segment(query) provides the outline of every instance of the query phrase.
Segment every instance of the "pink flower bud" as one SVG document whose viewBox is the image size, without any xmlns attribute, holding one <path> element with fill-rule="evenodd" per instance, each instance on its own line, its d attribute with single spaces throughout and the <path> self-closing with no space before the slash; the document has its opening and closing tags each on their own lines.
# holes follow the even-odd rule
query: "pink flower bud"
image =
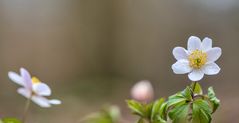
<svg viewBox="0 0 239 123">
<path fill-rule="evenodd" d="M 153 99 L 154 93 L 153 87 L 152 86 L 150 82 L 146 80 L 142 80 L 144 81 L 141 81 L 137 83 L 132 87 L 131 92 L 131 96 L 135 99 L 139 101 L 146 102 L 148 102 Z"/>
</svg>

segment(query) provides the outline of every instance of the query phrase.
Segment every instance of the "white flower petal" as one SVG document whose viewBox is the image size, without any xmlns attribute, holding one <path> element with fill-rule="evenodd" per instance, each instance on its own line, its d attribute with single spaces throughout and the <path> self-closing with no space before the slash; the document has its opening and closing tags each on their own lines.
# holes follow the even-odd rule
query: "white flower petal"
<svg viewBox="0 0 239 123">
<path fill-rule="evenodd" d="M 35 94 L 32 98 L 32 101 L 37 104 L 41 107 L 43 108 L 47 108 L 51 107 L 51 104 L 50 104 L 48 99 L 44 97 L 36 95 Z"/>
<path fill-rule="evenodd" d="M 183 74 L 188 73 L 192 71 L 192 69 L 189 65 L 189 61 L 187 60 L 185 60 L 183 59 L 178 61 L 172 65 L 172 68 L 175 74 Z"/>
<path fill-rule="evenodd" d="M 188 52 L 185 48 L 181 47 L 175 47 L 173 50 L 173 54 L 176 60 L 187 59 L 188 59 Z"/>
<path fill-rule="evenodd" d="M 198 37 L 194 36 L 190 36 L 192 37 L 189 37 L 188 42 L 188 44 L 187 48 L 188 46 L 188 51 L 190 51 L 190 52 L 198 49 L 199 51 L 201 48 L 201 41 Z"/>
<path fill-rule="evenodd" d="M 218 58 L 219 60 L 219 56 L 220 57 L 222 52 L 221 49 L 222 48 L 217 47 L 213 47 L 215 48 L 212 48 L 206 52 L 207 54 L 207 62 L 210 63 L 215 62 Z"/>
<path fill-rule="evenodd" d="M 204 75 L 204 73 L 200 70 L 193 70 L 192 72 L 188 74 L 189 79 L 193 81 L 198 81 L 202 79 Z"/>
<path fill-rule="evenodd" d="M 219 73 L 220 71 L 220 67 L 215 63 L 212 63 L 204 65 L 203 69 L 202 69 L 205 74 L 208 75 L 214 75 Z"/>
<path fill-rule="evenodd" d="M 14 72 L 9 72 L 8 75 L 11 80 L 16 83 L 22 86 L 25 86 L 25 84 L 21 76 Z"/>
<path fill-rule="evenodd" d="M 31 96 L 31 91 L 25 88 L 19 88 L 17 91 L 18 93 L 27 98 L 30 98 Z"/>
<path fill-rule="evenodd" d="M 51 99 L 50 101 L 49 99 L 49 103 L 54 105 L 58 105 L 62 103 L 60 100 L 55 99 Z"/>
<path fill-rule="evenodd" d="M 37 95 L 44 96 L 50 96 L 51 94 L 51 90 L 49 86 L 44 83 L 36 83 L 38 84 L 33 84 L 33 90 Z"/>
<path fill-rule="evenodd" d="M 20 70 L 21 75 L 24 80 L 25 84 L 25 88 L 26 87 L 30 89 L 32 89 L 32 83 L 30 74 L 26 69 L 22 68 Z"/>
<path fill-rule="evenodd" d="M 203 39 L 202 44 L 202 49 L 203 51 L 207 51 L 212 48 L 212 39 L 211 39 L 207 37 Z"/>
</svg>

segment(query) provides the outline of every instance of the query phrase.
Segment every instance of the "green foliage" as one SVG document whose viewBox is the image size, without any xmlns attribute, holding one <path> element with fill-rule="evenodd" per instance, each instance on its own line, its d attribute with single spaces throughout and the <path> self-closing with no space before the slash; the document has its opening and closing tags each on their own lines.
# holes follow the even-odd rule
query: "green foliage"
<svg viewBox="0 0 239 123">
<path fill-rule="evenodd" d="M 212 119 L 212 113 L 216 111 L 216 110 L 219 106 L 220 101 L 215 97 L 215 94 L 212 87 L 211 86 L 208 90 L 208 94 L 203 96 L 203 92 L 201 87 L 199 83 L 194 83 L 189 86 L 187 86 L 184 90 L 173 95 L 169 97 L 167 102 L 163 103 L 159 112 L 161 117 L 167 121 L 167 116 L 171 119 L 173 123 L 186 123 L 190 122 L 195 123 L 210 123 Z"/>
<path fill-rule="evenodd" d="M 156 119 L 160 112 L 159 111 L 161 107 L 164 102 L 164 99 L 162 98 L 154 102 L 151 113 L 151 120 L 152 120 Z"/>
<path fill-rule="evenodd" d="M 139 123 L 145 123 L 146 121 L 142 118 L 141 118 L 136 122 Z"/>
<path fill-rule="evenodd" d="M 184 92 L 183 90 L 182 94 L 187 101 L 192 101 L 193 99 L 193 94 L 194 90 L 188 86 L 187 86 L 185 90 L 184 88 Z"/>
<path fill-rule="evenodd" d="M 177 105 L 169 112 L 169 116 L 171 120 L 172 118 L 173 123 L 185 123 L 186 120 L 187 122 L 189 108 L 189 104 L 185 103 L 186 104 Z"/>
<path fill-rule="evenodd" d="M 165 103 L 164 99 L 160 99 L 152 103 L 146 104 L 141 103 L 133 100 L 127 100 L 128 106 L 132 111 L 132 113 L 139 116 L 140 117 L 137 123 L 165 123 L 170 120 L 174 123 L 210 123 L 212 119 L 212 113 L 215 112 L 218 107 L 220 102 L 216 97 L 212 87 L 211 86 L 208 90 L 208 94 L 207 95 L 203 95 L 203 91 L 200 84 L 195 82 L 188 86 L 182 91 L 175 94 L 171 96 L 170 95 L 168 99 Z"/>
<path fill-rule="evenodd" d="M 216 97 L 215 93 L 212 87 L 209 87 L 208 90 L 208 96 L 209 100 L 211 103 L 213 109 L 213 113 L 216 111 L 220 104 L 220 100 Z"/>
<path fill-rule="evenodd" d="M 1 120 L 0 123 L 21 123 L 21 121 L 15 118 L 2 118 L 2 122 Z"/>
<path fill-rule="evenodd" d="M 140 117 L 138 121 L 136 122 L 139 123 L 149 123 L 147 122 L 154 123 L 166 123 L 166 122 L 163 115 L 159 112 L 163 110 L 164 110 L 166 105 L 164 103 L 164 99 L 162 98 L 160 99 L 155 101 L 155 102 L 147 104 L 145 104 L 132 100 L 128 100 L 127 103 L 129 108 L 131 109 L 132 113 Z M 162 107 L 163 106 L 165 107 Z"/>
<path fill-rule="evenodd" d="M 120 118 L 120 111 L 118 107 L 114 106 L 109 106 L 111 107 L 106 107 L 100 111 L 96 113 L 94 113 L 90 115 L 89 115 L 82 120 L 81 119 L 81 123 L 118 123 Z"/>
<path fill-rule="evenodd" d="M 207 101 L 200 99 L 199 99 L 193 102 L 193 110 L 192 117 L 193 123 L 210 123 L 211 121 L 211 114 L 212 112 L 210 107 L 208 103 L 207 102 Z"/>
<path fill-rule="evenodd" d="M 203 91 L 200 84 L 196 82 L 194 84 L 193 82 L 190 86 L 192 89 L 193 87 L 193 93 L 196 94 L 202 95 L 203 93 Z"/>
<path fill-rule="evenodd" d="M 145 117 L 145 113 L 143 104 L 142 104 L 139 102 L 132 100 L 127 100 L 128 107 L 130 108 L 133 114 L 143 117 Z"/>
<path fill-rule="evenodd" d="M 166 106 L 167 108 L 167 102 L 164 102 L 161 106 L 159 112 L 159 116 L 160 114 L 159 120 L 163 120 L 163 118 L 166 122 L 167 120 L 167 111 Z"/>
<path fill-rule="evenodd" d="M 166 110 L 169 110 L 170 107 L 175 107 L 173 106 L 178 105 L 182 103 L 185 103 L 187 100 L 181 92 L 179 93 L 178 93 L 169 97 L 169 98 L 166 105 Z"/>
</svg>

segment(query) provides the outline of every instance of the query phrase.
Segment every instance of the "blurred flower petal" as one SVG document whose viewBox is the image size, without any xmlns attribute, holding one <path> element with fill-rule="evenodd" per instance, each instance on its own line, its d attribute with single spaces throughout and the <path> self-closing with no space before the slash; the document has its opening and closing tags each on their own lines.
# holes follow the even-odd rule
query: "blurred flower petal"
<svg viewBox="0 0 239 123">
<path fill-rule="evenodd" d="M 21 68 L 20 71 L 21 75 L 24 80 L 25 84 L 26 87 L 30 89 L 32 88 L 32 84 L 31 77 L 29 73 L 25 68 Z"/>
<path fill-rule="evenodd" d="M 33 89 L 34 93 L 35 93 L 41 96 L 50 96 L 51 94 L 51 90 L 48 85 L 47 85 L 43 83 L 36 83 L 38 84 L 33 84 Z"/>
<path fill-rule="evenodd" d="M 17 91 L 18 93 L 27 98 L 30 98 L 31 96 L 31 91 L 27 90 L 29 89 L 23 88 L 19 88 Z"/>
<path fill-rule="evenodd" d="M 14 72 L 9 72 L 8 75 L 11 80 L 16 83 L 22 86 L 25 86 L 25 84 L 21 76 L 18 74 Z"/>
<path fill-rule="evenodd" d="M 50 100 L 49 101 L 50 104 L 58 105 L 62 103 L 60 100 L 54 99 L 52 99 Z"/>
<path fill-rule="evenodd" d="M 32 101 L 39 105 L 39 106 L 43 108 L 47 108 L 51 107 L 50 102 L 49 104 L 49 100 L 44 97 L 40 96 L 33 96 L 32 99 Z"/>
</svg>

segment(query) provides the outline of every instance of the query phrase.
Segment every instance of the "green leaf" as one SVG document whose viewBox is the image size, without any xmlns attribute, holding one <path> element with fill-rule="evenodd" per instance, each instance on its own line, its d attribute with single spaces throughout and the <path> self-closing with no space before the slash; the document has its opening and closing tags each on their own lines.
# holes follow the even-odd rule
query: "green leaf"
<svg viewBox="0 0 239 123">
<path fill-rule="evenodd" d="M 179 104 L 186 103 L 187 99 L 187 98 L 184 97 L 181 92 L 178 93 L 173 95 L 169 97 L 168 101 L 167 102 L 166 110 L 169 110 L 169 108 Z"/>
<path fill-rule="evenodd" d="M 161 105 L 163 104 L 164 100 L 162 97 L 161 99 L 160 99 L 155 102 L 154 103 L 152 108 L 151 119 L 153 121 L 159 113 L 160 111 Z"/>
<path fill-rule="evenodd" d="M 161 106 L 159 112 L 160 116 L 160 120 L 161 119 L 167 120 L 167 111 L 166 106 L 167 108 L 167 102 L 164 102 Z"/>
<path fill-rule="evenodd" d="M 145 123 L 144 119 L 142 118 L 140 118 L 137 123 Z"/>
<path fill-rule="evenodd" d="M 150 104 L 144 104 L 143 107 L 145 110 L 144 114 L 144 118 L 150 119 L 151 117 L 153 105 L 153 103 L 148 103 Z"/>
<path fill-rule="evenodd" d="M 199 99 L 193 102 L 193 109 L 192 113 L 193 123 L 210 123 L 211 121 L 211 112 L 212 112 L 210 107 L 207 101 L 200 99 Z"/>
<path fill-rule="evenodd" d="M 169 112 L 169 116 L 170 118 L 173 122 L 174 123 L 183 123 L 187 122 L 188 115 L 189 109 L 189 104 L 185 104 L 181 105 L 178 105 Z"/>
<path fill-rule="evenodd" d="M 128 107 L 132 110 L 132 113 L 138 115 L 142 117 L 145 117 L 144 108 L 142 104 L 136 101 L 132 100 L 127 100 Z"/>
<path fill-rule="evenodd" d="M 83 123 L 117 123 L 119 120 L 121 116 L 120 109 L 116 106 L 112 105 L 114 106 L 107 105 L 103 107 L 100 111 L 96 112 L 93 113 L 86 116 L 78 122 Z"/>
<path fill-rule="evenodd" d="M 216 96 L 214 91 L 212 87 L 209 87 L 208 90 L 208 94 L 209 100 L 211 103 L 213 109 L 212 113 L 214 113 L 220 105 L 220 101 Z"/>
<path fill-rule="evenodd" d="M 21 121 L 15 118 L 3 118 L 2 121 L 4 123 L 21 123 Z M 1 123 L 1 122 L 0 121 L 0 123 Z"/>
<path fill-rule="evenodd" d="M 184 92 L 183 90 L 182 94 L 188 101 L 190 101 L 192 100 L 192 93 L 189 86 L 187 86 L 185 90 L 184 88 Z"/>
<path fill-rule="evenodd" d="M 193 92 L 194 94 L 198 94 L 202 95 L 203 93 L 203 91 L 200 84 L 197 82 L 193 83 L 192 83 L 190 87 L 193 88 Z"/>
<path fill-rule="evenodd" d="M 159 116 L 157 116 L 157 119 L 152 122 L 155 123 L 167 123 L 167 121 L 163 119 Z"/>
</svg>

